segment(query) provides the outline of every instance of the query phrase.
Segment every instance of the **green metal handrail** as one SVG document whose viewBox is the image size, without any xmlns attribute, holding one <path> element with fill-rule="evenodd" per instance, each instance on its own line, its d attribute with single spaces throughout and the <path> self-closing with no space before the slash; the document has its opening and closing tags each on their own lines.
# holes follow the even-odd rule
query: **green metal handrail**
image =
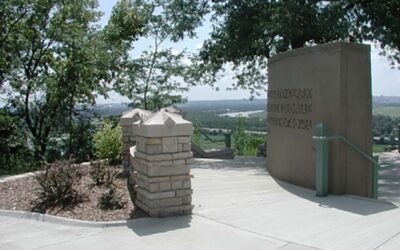
<svg viewBox="0 0 400 250">
<path fill-rule="evenodd" d="M 341 135 L 327 135 L 327 128 L 321 123 L 316 125 L 316 135 L 312 137 L 316 141 L 317 155 L 316 183 L 316 188 L 317 196 L 327 196 L 328 192 L 328 140 L 339 140 L 344 142 L 348 145 L 354 150 L 373 163 L 373 188 L 372 192 L 373 194 L 373 198 L 377 198 L 378 194 L 378 171 L 379 167 L 386 166 L 390 166 L 390 164 L 386 165 L 380 165 L 378 156 L 371 156 L 367 154 L 345 137 Z"/>
<path fill-rule="evenodd" d="M 214 143 L 219 142 L 225 142 L 225 146 L 229 148 L 231 147 L 231 133 L 227 133 L 226 132 L 225 137 L 224 139 L 216 140 L 215 140 L 210 137 L 201 129 L 194 124 L 194 128 L 198 131 L 210 141 Z"/>
</svg>

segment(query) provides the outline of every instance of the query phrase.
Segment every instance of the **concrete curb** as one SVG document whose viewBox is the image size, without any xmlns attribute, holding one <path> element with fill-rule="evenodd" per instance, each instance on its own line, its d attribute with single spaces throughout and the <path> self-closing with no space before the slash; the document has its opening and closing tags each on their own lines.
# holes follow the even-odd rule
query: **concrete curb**
<svg viewBox="0 0 400 250">
<path fill-rule="evenodd" d="M 97 222 L 99 221 L 88 221 L 66 218 L 52 215 L 36 213 L 34 212 L 18 211 L 4 210 L 0 209 L 0 216 L 10 217 L 14 218 L 23 219 L 33 220 L 51 223 L 72 226 L 88 227 L 97 228 L 102 228 L 119 227 L 128 226 L 128 224 L 134 222 L 132 221 L 138 222 L 143 220 L 152 219 L 148 217 L 117 221 Z"/>
<path fill-rule="evenodd" d="M 0 177 L 0 183 L 7 182 L 7 181 L 11 181 L 27 177 L 35 176 L 35 175 L 40 173 L 44 171 L 34 171 L 36 172 L 31 172 L 15 175 L 6 176 Z"/>
</svg>

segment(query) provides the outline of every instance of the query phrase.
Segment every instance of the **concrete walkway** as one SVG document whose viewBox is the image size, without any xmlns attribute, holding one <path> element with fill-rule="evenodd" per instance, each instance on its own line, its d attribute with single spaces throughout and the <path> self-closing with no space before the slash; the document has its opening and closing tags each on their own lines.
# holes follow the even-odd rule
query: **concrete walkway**
<svg viewBox="0 0 400 250">
<path fill-rule="evenodd" d="M 269 176 L 265 169 L 266 164 L 262 158 L 240 158 L 233 160 L 196 160 L 192 169 L 194 176 L 193 183 L 194 193 L 193 202 L 195 206 L 193 216 L 159 219 L 145 218 L 133 220 L 124 226 L 105 228 L 66 225 L 0 215 L 0 249 L 165 249 L 336 249 L 400 249 L 400 209 L 393 204 L 383 201 L 370 200 L 351 196 L 331 196 L 324 198 L 317 198 L 314 191 L 301 188 L 275 180 Z M 391 196 L 387 195 L 386 199 L 400 198 L 400 190 L 392 190 L 387 186 L 386 195 L 390 191 Z"/>
</svg>

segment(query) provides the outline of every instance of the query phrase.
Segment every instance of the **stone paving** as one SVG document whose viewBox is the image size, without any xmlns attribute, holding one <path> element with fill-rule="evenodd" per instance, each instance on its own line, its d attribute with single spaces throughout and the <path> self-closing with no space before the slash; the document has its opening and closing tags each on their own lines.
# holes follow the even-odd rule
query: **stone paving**
<svg viewBox="0 0 400 250">
<path fill-rule="evenodd" d="M 69 225 L 0 215 L 0 249 L 167 249 L 379 249 L 400 249 L 400 209 L 394 204 L 384 201 L 367 199 L 348 195 L 319 198 L 315 196 L 315 191 L 297 187 L 271 178 L 265 170 L 265 159 L 255 158 L 238 158 L 234 160 L 197 160 L 191 165 L 194 177 L 192 181 L 194 210 L 192 215 L 160 219 L 156 218 L 148 218 L 136 219 L 117 227 L 96 227 Z M 388 194 L 386 200 L 397 199 L 400 195 L 394 180 L 384 178 L 391 176 L 387 170 L 381 170 L 382 188 L 389 182 L 393 183 L 380 191 L 381 195 Z M 398 173 L 397 169 L 389 170 Z"/>
</svg>

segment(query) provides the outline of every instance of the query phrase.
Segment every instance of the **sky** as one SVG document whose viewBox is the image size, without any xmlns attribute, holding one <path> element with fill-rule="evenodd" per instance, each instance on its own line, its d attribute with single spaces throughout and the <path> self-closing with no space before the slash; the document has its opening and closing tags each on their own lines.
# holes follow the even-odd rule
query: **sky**
<svg viewBox="0 0 400 250">
<path fill-rule="evenodd" d="M 372 94 L 375 96 L 385 95 L 386 96 L 400 96 L 400 70 L 391 68 L 389 62 L 385 57 L 379 55 L 379 51 L 371 44 L 371 64 L 372 86 Z M 189 101 L 200 100 L 212 100 L 235 99 L 247 99 L 251 96 L 248 91 L 243 90 L 227 91 L 226 88 L 231 86 L 230 81 L 231 75 L 228 75 L 215 84 L 219 87 L 220 91 L 217 91 L 208 86 L 200 86 L 192 87 L 184 96 L 188 98 Z M 204 25 L 196 30 L 197 34 L 197 38 L 193 39 L 186 39 L 183 41 L 176 44 L 170 43 L 166 44 L 166 46 L 175 48 L 178 50 L 186 49 L 190 52 L 195 52 L 201 48 L 203 41 L 207 39 L 211 30 L 211 25 L 207 21 Z M 102 26 L 106 25 L 113 7 L 117 0 L 99 0 L 99 8 L 104 14 L 100 22 Z M 129 100 L 116 93 L 110 93 L 110 97 L 106 99 L 102 98 L 98 98 L 97 102 L 100 103 L 127 102 Z M 145 39 L 141 39 L 134 44 L 135 48 L 134 55 L 139 53 L 141 49 L 145 49 L 149 41 Z M 256 98 L 266 98 L 266 94 L 264 94 Z"/>
</svg>

